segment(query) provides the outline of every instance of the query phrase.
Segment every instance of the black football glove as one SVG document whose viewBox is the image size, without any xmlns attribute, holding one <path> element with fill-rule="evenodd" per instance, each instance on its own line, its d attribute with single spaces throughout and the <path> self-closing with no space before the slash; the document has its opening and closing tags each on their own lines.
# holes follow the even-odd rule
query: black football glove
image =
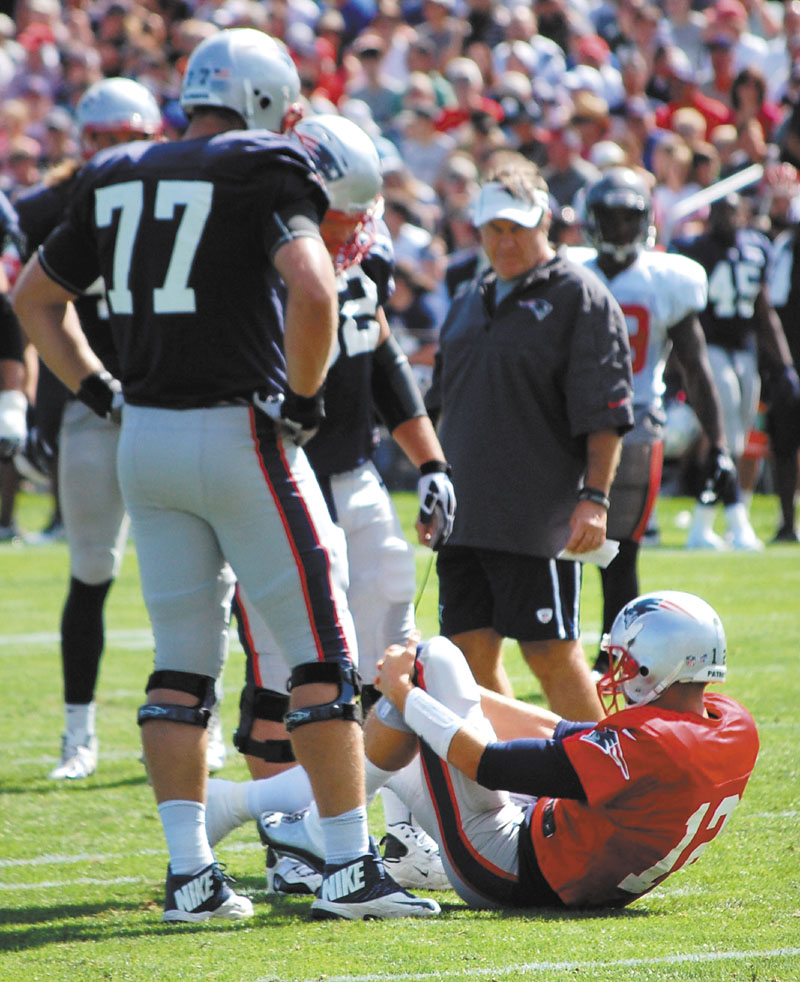
<svg viewBox="0 0 800 982">
<path fill-rule="evenodd" d="M 726 447 L 712 447 L 707 456 L 704 470 L 705 478 L 700 500 L 702 504 L 713 504 L 720 500 L 733 500 L 736 494 L 737 484 L 737 476 L 735 464 Z"/>
<path fill-rule="evenodd" d="M 121 421 L 121 415 L 123 400 L 121 383 L 106 370 L 102 370 L 88 375 L 82 380 L 76 396 L 95 413 L 102 418 L 106 418 L 119 425 Z"/>
<path fill-rule="evenodd" d="M 450 468 L 445 462 L 431 461 L 422 465 L 417 487 L 420 503 L 419 522 L 424 525 L 430 525 L 431 537 L 429 545 L 435 551 L 446 542 L 452 532 L 456 506 L 455 492 L 450 477 Z"/>
<path fill-rule="evenodd" d="M 316 435 L 320 424 L 325 417 L 323 391 L 319 390 L 314 396 L 308 397 L 300 396 L 288 388 L 284 394 L 271 395 L 264 398 L 256 394 L 254 398 L 254 405 L 279 424 L 295 445 L 302 447 Z"/>
</svg>

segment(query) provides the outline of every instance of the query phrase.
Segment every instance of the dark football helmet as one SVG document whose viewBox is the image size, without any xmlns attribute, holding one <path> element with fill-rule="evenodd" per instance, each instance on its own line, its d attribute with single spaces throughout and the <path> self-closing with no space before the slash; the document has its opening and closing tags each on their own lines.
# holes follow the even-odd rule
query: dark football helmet
<svg viewBox="0 0 800 982">
<path fill-rule="evenodd" d="M 584 228 L 587 238 L 600 254 L 607 255 L 620 264 L 627 264 L 642 249 L 652 247 L 655 237 L 651 196 L 644 182 L 633 169 L 622 167 L 612 167 L 587 190 L 585 198 L 585 217 Z"/>
</svg>

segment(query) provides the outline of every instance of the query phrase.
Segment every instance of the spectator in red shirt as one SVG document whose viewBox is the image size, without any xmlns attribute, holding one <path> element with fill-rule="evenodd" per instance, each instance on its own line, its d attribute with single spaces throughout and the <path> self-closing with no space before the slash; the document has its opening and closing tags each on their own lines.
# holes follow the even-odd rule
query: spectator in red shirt
<svg viewBox="0 0 800 982">
<path fill-rule="evenodd" d="M 487 113 L 499 124 L 503 119 L 503 112 L 499 103 L 483 95 L 484 81 L 479 67 L 471 58 L 459 57 L 451 60 L 444 74 L 453 87 L 456 99 L 456 105 L 443 108 L 436 121 L 436 127 L 439 131 L 446 132 L 454 130 L 470 122 L 476 113 Z"/>
<path fill-rule="evenodd" d="M 698 87 L 695 71 L 688 58 L 682 50 L 672 47 L 667 52 L 667 69 L 670 87 L 670 101 L 656 110 L 656 125 L 663 129 L 673 129 L 673 118 L 676 111 L 680 108 L 688 106 L 697 109 L 706 120 L 706 139 L 708 139 L 714 127 L 727 122 L 729 114 L 727 107 L 722 103 L 703 94 Z"/>
</svg>

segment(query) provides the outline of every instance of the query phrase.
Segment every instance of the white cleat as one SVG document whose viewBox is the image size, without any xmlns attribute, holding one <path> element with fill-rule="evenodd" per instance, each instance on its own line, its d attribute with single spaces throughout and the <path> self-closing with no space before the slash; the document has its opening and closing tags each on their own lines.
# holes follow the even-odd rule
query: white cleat
<svg viewBox="0 0 800 982">
<path fill-rule="evenodd" d="M 62 737 L 61 762 L 49 772 L 48 777 L 54 780 L 73 780 L 84 779 L 92 775 L 96 771 L 98 758 L 98 742 L 96 736 L 89 737 L 87 744 L 76 744 L 65 733 Z"/>
<path fill-rule="evenodd" d="M 730 532 L 728 541 L 734 550 L 738 551 L 761 552 L 764 550 L 764 544 L 756 535 L 752 527 L 745 527 L 731 534 Z"/>
<path fill-rule="evenodd" d="M 444 870 L 437 843 L 422 829 L 408 823 L 402 822 L 387 826 L 386 833 L 381 841 L 383 848 L 383 860 L 387 871 L 395 882 L 405 888 L 419 888 L 433 890 L 451 889 L 451 885 Z"/>
<path fill-rule="evenodd" d="M 729 551 L 731 546 L 721 537 L 712 531 L 697 529 L 691 529 L 686 542 L 686 548 L 690 550 L 700 550 Z"/>
<path fill-rule="evenodd" d="M 323 877 L 321 873 L 305 863 L 291 856 L 280 854 L 268 846 L 266 857 L 266 875 L 267 893 L 273 895 L 287 895 L 291 896 L 302 895 L 316 895 L 321 885 Z"/>
<path fill-rule="evenodd" d="M 266 847 L 271 847 L 280 854 L 287 854 L 322 872 L 324 865 L 324 858 L 308 831 L 307 820 L 310 809 L 304 809 L 295 813 L 267 812 L 262 813 L 257 820 L 257 828 L 262 844 Z"/>
</svg>

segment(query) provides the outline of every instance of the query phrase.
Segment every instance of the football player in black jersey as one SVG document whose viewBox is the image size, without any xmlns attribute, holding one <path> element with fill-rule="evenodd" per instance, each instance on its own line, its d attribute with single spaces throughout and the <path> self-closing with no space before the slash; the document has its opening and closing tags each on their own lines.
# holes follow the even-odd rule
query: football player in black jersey
<svg viewBox="0 0 800 982">
<path fill-rule="evenodd" d="M 10 284 L 3 264 L 0 260 L 0 461 L 6 461 L 25 440 L 27 429 L 26 423 L 27 401 L 24 392 L 25 373 L 23 357 L 23 342 L 18 321 L 13 311 L 9 295 Z M 4 254 L 7 247 L 18 247 L 20 240 L 18 217 L 8 198 L 0 191 L 0 255 Z"/>
<path fill-rule="evenodd" d="M 155 665 L 139 715 L 144 753 L 170 855 L 163 917 L 167 922 L 250 917 L 253 904 L 232 891 L 206 840 L 206 728 L 226 650 L 233 572 L 274 633 L 290 674 L 290 708 L 285 718 L 295 755 L 306 771 L 320 808 L 327 865 L 312 917 L 369 918 L 434 915 L 439 906 L 404 892 L 386 873 L 367 826 L 362 737 L 357 710 L 356 642 L 345 595 L 346 569 L 333 523 L 302 446 L 316 430 L 323 413 L 322 391 L 339 318 L 333 267 L 318 230 L 329 200 L 303 148 L 275 134 L 286 126 L 299 92 L 299 79 L 286 48 L 259 30 L 241 28 L 222 31 L 199 44 L 188 60 L 180 99 L 190 124 L 178 143 L 133 143 L 102 152 L 85 167 L 67 217 L 25 269 L 14 294 L 18 317 L 53 370 L 100 416 L 123 412 L 117 466 L 137 549 L 144 596 L 155 637 Z M 99 276 L 106 282 L 112 332 L 120 360 L 120 386 L 89 347 L 67 303 Z"/>
<path fill-rule="evenodd" d="M 727 444 L 737 463 L 741 461 L 747 437 L 755 422 L 760 392 L 758 357 L 760 353 L 779 393 L 785 390 L 797 396 L 798 380 L 780 321 L 770 303 L 766 283 L 771 257 L 771 245 L 764 234 L 745 226 L 744 203 L 738 194 L 731 194 L 711 204 L 707 231 L 691 240 L 674 242 L 672 247 L 700 263 L 706 270 L 709 285 L 707 305 L 700 318 L 707 342 L 709 358 L 722 405 Z M 735 549 L 757 551 L 764 548 L 750 524 L 747 509 L 736 484 L 722 498 L 728 535 L 725 541 L 713 531 L 716 498 L 707 502 L 704 490 L 697 501 L 687 540 L 687 548 Z"/>
<path fill-rule="evenodd" d="M 0 542 L 18 540 L 19 532 L 13 521 L 13 509 L 18 483 L 18 476 L 11 461 L 13 456 L 25 442 L 27 434 L 27 416 L 28 402 L 24 388 L 33 384 L 27 375 L 23 352 L 23 340 L 18 321 L 12 309 L 10 298 L 10 282 L 5 267 L 6 259 L 10 260 L 18 271 L 19 265 L 19 254 L 23 247 L 17 213 L 6 195 L 0 192 Z"/>
<path fill-rule="evenodd" d="M 372 681 L 382 654 L 391 643 L 404 643 L 414 630 L 415 561 L 389 494 L 373 462 L 377 412 L 419 473 L 420 541 L 435 548 L 446 539 L 456 502 L 441 446 L 427 414 L 408 361 L 389 330 L 383 307 L 392 288 L 393 252 L 388 230 L 380 218 L 381 164 L 373 141 L 358 125 L 343 117 L 327 113 L 302 120 L 293 130 L 323 176 L 331 202 L 320 231 L 335 264 L 339 297 L 339 328 L 334 358 L 326 382 L 326 415 L 316 436 L 304 447 L 336 521 L 345 534 L 349 569 L 348 601 L 355 623 L 362 680 L 362 707 L 366 712 L 377 697 Z M 254 777 L 267 777 L 287 767 L 293 757 L 282 720 L 288 706 L 284 664 L 269 628 L 241 588 L 237 593 L 238 631 L 247 655 L 247 684 L 242 694 L 240 724 L 234 739 Z M 412 820 L 412 816 L 391 791 L 383 796 L 386 821 L 385 861 L 394 878 L 405 887 L 445 888 L 447 884 L 435 844 Z M 301 882 L 296 870 L 268 855 L 269 887 L 279 893 L 284 885 L 300 893 Z M 209 785 L 209 810 L 230 803 L 237 792 L 235 782 L 215 781 Z"/>
<path fill-rule="evenodd" d="M 37 442 L 28 449 L 36 461 L 57 459 L 58 495 L 70 557 L 70 581 L 61 619 L 61 656 L 64 688 L 65 722 L 59 763 L 48 773 L 51 780 L 84 779 L 97 768 L 98 749 L 95 720 L 95 694 L 104 642 L 104 604 L 121 565 L 129 525 L 116 472 L 116 456 L 119 433 L 119 423 L 97 416 L 44 367 L 37 393 Z M 148 88 L 129 78 L 107 78 L 88 87 L 76 109 L 82 157 L 62 162 L 47 175 L 44 182 L 19 197 L 18 210 L 29 253 L 35 251 L 63 218 L 80 175 L 82 165 L 96 153 L 115 144 L 156 137 L 161 130 L 161 110 Z M 119 375 L 118 360 L 111 337 L 103 282 L 98 279 L 74 304 L 83 331 L 95 353 L 112 374 Z"/>
</svg>

